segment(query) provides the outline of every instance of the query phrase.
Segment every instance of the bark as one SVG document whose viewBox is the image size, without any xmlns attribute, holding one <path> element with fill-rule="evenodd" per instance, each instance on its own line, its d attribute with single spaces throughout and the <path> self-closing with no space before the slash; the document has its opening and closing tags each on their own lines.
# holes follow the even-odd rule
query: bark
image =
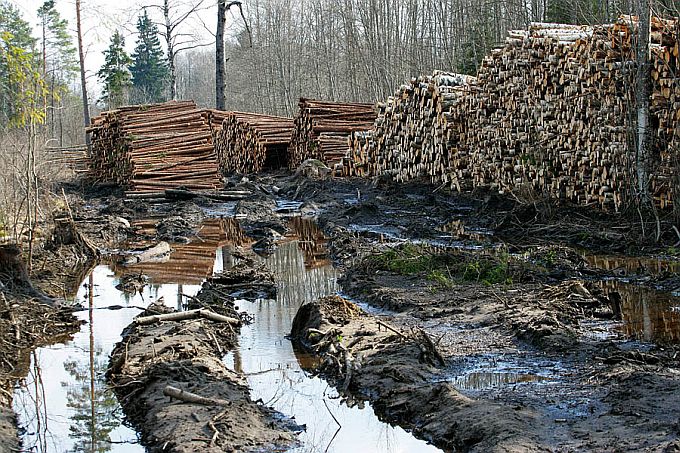
<svg viewBox="0 0 680 453">
<path fill-rule="evenodd" d="M 638 196 L 642 204 L 646 205 L 650 204 L 649 183 L 649 163 L 651 152 L 651 138 L 649 121 L 651 88 L 650 40 L 650 0 L 639 0 L 638 6 L 639 20 L 637 50 L 637 64 L 636 97 L 637 119 L 637 144 L 636 167 Z"/>
<path fill-rule="evenodd" d="M 81 0 L 76 0 L 76 20 L 77 32 L 78 48 L 80 68 L 81 83 L 83 107 L 84 126 L 87 128 L 90 124 L 90 120 L 89 103 L 87 91 L 83 46 L 81 16 Z M 86 130 L 85 135 L 85 140 L 89 151 L 91 146 L 89 133 Z"/>
<path fill-rule="evenodd" d="M 225 31 L 226 16 L 227 6 L 224 0 L 218 0 L 218 11 L 216 37 L 216 51 L 215 56 L 216 74 L 215 78 L 216 88 L 216 98 L 215 105 L 217 110 L 226 110 L 225 75 L 226 70 L 225 65 L 224 30 Z"/>
</svg>

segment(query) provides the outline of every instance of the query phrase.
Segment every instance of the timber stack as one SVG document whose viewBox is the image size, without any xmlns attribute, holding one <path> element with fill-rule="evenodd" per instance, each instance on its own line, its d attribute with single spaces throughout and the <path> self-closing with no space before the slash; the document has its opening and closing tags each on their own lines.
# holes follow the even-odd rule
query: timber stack
<svg viewBox="0 0 680 453">
<path fill-rule="evenodd" d="M 350 176 L 361 176 L 381 174 L 387 174 L 397 181 L 405 181 L 420 177 L 426 177 L 435 182 L 440 182 L 446 178 L 449 164 L 449 151 L 454 148 L 458 137 L 453 128 L 449 125 L 451 121 L 449 109 L 461 100 L 468 86 L 475 81 L 474 77 L 437 71 L 433 75 L 414 78 L 407 84 L 400 86 L 398 91 L 385 102 L 376 104 L 377 116 L 372 130 L 352 133 L 349 139 L 350 154 L 343 162 L 343 174 Z"/>
<path fill-rule="evenodd" d="M 236 112 L 230 112 L 225 114 L 222 125 L 215 135 L 215 147 L 222 174 L 240 173 L 245 174 L 259 172 L 265 169 L 274 169 L 286 167 L 288 159 L 287 154 L 293 128 L 293 120 L 289 118 L 252 113 Z"/>
<path fill-rule="evenodd" d="M 354 133 L 349 141 L 350 150 L 344 164 L 344 174 L 360 176 L 387 174 L 400 181 L 421 177 L 462 190 L 475 187 L 484 187 L 504 192 L 529 190 L 563 200 L 617 210 L 626 202 L 635 176 L 629 116 L 633 113 L 635 62 L 633 45 L 637 24 L 636 19 L 624 15 L 614 25 L 582 26 L 534 23 L 527 30 L 511 31 L 503 47 L 492 51 L 482 62 L 476 78 L 438 72 L 432 75 L 413 79 L 384 103 L 377 105 L 378 115 L 371 131 Z M 678 26 L 676 21 L 653 19 L 652 24 L 652 71 L 651 124 L 655 125 L 654 158 L 650 166 L 650 188 L 658 207 L 665 209 L 673 207 L 673 187 L 679 187 L 677 166 L 680 129 L 674 126 L 680 118 L 680 87 L 672 69 L 678 67 Z"/>
<path fill-rule="evenodd" d="M 324 163 L 331 168 L 335 168 L 347 154 L 348 146 L 348 138 L 353 132 L 370 130 L 377 116 L 373 104 L 324 101 L 301 98 L 299 104 L 299 110 L 294 120 L 294 127 L 289 150 L 289 168 L 294 169 L 307 159 L 317 159 Z"/>
<path fill-rule="evenodd" d="M 221 188 L 222 184 L 219 175 L 212 138 L 205 112 L 197 108 L 193 101 L 173 101 L 160 104 L 128 106 L 105 112 L 93 119 L 89 131 L 92 135 L 92 153 L 90 161 L 90 174 L 94 180 L 119 184 L 127 189 L 130 195 L 144 195 L 162 192 L 166 189 L 182 187 L 192 190 L 215 190 Z"/>
</svg>

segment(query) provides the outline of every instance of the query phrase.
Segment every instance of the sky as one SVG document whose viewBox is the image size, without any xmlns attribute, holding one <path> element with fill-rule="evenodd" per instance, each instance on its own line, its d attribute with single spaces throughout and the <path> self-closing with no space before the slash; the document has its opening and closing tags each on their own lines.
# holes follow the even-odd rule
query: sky
<svg viewBox="0 0 680 453">
<path fill-rule="evenodd" d="M 137 17 L 142 12 L 142 5 L 149 7 L 149 14 L 157 19 L 162 19 L 158 9 L 151 5 L 162 5 L 162 0 L 81 0 L 81 13 L 83 24 L 83 39 L 85 46 L 85 63 L 87 76 L 88 92 L 93 96 L 98 97 L 99 89 L 96 73 L 104 62 L 103 51 L 107 48 L 113 33 L 116 29 L 120 30 L 126 40 L 126 49 L 131 54 L 134 48 L 136 37 L 135 33 Z M 202 10 L 193 18 L 186 22 L 183 32 L 193 34 L 205 44 L 215 40 L 213 36 L 216 25 L 216 0 L 203 0 Z M 34 36 L 39 37 L 38 17 L 35 13 L 45 0 L 6 0 L 20 10 L 24 19 L 35 27 Z M 75 0 L 55 0 L 55 5 L 61 16 L 68 21 L 70 30 L 76 44 Z M 200 0 L 171 0 L 171 5 L 178 5 L 178 12 L 187 11 L 186 4 L 200 2 Z M 161 38 L 162 45 L 165 49 L 165 44 Z M 228 13 L 227 18 L 229 24 L 230 17 Z"/>
</svg>

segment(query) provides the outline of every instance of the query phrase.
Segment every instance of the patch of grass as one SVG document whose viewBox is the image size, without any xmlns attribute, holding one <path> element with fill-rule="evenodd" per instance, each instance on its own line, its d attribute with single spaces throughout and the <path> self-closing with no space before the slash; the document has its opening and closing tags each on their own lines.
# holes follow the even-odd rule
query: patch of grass
<svg viewBox="0 0 680 453">
<path fill-rule="evenodd" d="M 373 256 L 369 258 L 371 264 L 379 269 L 388 271 L 402 275 L 411 275 L 419 273 L 431 271 L 439 267 L 436 256 L 426 251 L 419 246 L 412 244 L 406 244 L 396 248 L 390 249 L 381 254 Z"/>
<path fill-rule="evenodd" d="M 476 252 L 454 251 L 434 253 L 431 248 L 410 244 L 405 244 L 368 258 L 368 268 L 387 271 L 400 275 L 416 275 L 421 274 L 426 279 L 435 283 L 440 287 L 451 288 L 457 283 L 472 282 L 487 284 L 512 284 L 512 274 L 510 263 L 511 259 L 509 254 L 504 250 L 487 255 Z"/>
<path fill-rule="evenodd" d="M 451 276 L 446 274 L 440 269 L 434 269 L 428 273 L 427 278 L 428 280 L 433 282 L 444 288 L 451 288 L 455 285 L 455 281 L 451 277 Z"/>
</svg>

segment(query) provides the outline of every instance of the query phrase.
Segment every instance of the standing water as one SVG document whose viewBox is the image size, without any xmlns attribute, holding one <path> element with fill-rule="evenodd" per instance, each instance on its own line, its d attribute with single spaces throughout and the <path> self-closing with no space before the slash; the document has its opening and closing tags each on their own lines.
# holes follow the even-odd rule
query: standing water
<svg viewBox="0 0 680 453">
<path fill-rule="evenodd" d="M 104 375 L 112 348 L 121 338 L 122 331 L 145 306 L 157 300 L 181 309 L 186 295 L 194 296 L 200 288 L 200 283 L 212 270 L 204 264 L 209 261 L 216 272 L 230 267 L 233 245 L 243 245 L 243 237 L 228 241 L 223 235 L 218 242 L 200 240 L 201 248 L 213 247 L 210 253 L 199 253 L 194 245 L 176 245 L 169 262 L 161 265 L 130 267 L 127 272 L 142 272 L 149 275 L 151 282 L 141 293 L 127 296 L 115 288 L 119 280 L 111 266 L 98 265 L 77 291 L 76 301 L 89 308 L 74 314 L 86 323 L 73 338 L 63 343 L 37 349 L 32 356 L 29 374 L 15 392 L 14 404 L 23 432 L 24 450 L 40 452 L 70 452 L 85 451 L 133 453 L 145 451 L 135 432 L 123 423 L 124 416 L 113 392 L 106 384 Z M 290 226 L 299 234 L 281 243 L 276 252 L 264 261 L 277 277 L 277 300 L 239 301 L 240 309 L 255 315 L 255 322 L 243 328 L 239 339 L 240 347 L 225 357 L 232 367 L 247 374 L 253 399 L 259 399 L 307 427 L 300 437 L 302 445 L 293 452 L 427 452 L 440 450 L 417 439 L 402 429 L 379 421 L 371 409 L 350 408 L 342 403 L 336 391 L 320 378 L 310 376 L 301 368 L 301 362 L 312 359 L 304 354 L 297 355 L 287 337 L 297 308 L 305 302 L 337 292 L 336 273 L 326 255 L 325 244 L 313 224 L 294 218 Z"/>
<path fill-rule="evenodd" d="M 316 230 L 313 225 L 298 219 L 293 219 L 293 229 L 301 233 L 299 239 L 281 244 L 271 256 L 264 260 L 268 268 L 275 272 L 277 283 L 277 300 L 241 301 L 239 307 L 254 316 L 255 323 L 241 329 L 238 350 L 226 357 L 228 365 L 247 375 L 253 399 L 260 399 L 284 414 L 294 416 L 297 423 L 307 427 L 301 435 L 302 446 L 293 452 L 382 452 L 387 453 L 410 452 L 432 452 L 440 450 L 414 437 L 402 429 L 380 421 L 370 408 L 349 407 L 342 403 L 338 393 L 320 378 L 311 376 L 301 368 L 305 361 L 314 361 L 309 355 L 296 353 L 290 341 L 285 338 L 290 332 L 293 318 L 302 304 L 337 292 L 336 272 L 327 258 L 324 241 L 317 235 L 304 234 Z"/>
</svg>

